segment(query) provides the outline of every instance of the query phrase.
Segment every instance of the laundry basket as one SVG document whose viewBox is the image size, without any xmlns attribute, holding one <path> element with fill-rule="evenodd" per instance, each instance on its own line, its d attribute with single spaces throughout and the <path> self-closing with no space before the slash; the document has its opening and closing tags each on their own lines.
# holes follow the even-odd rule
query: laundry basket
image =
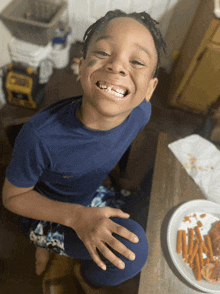
<svg viewBox="0 0 220 294">
<path fill-rule="evenodd" d="M 0 14 L 0 19 L 5 25 L 9 30 L 14 37 L 23 41 L 32 43 L 33 44 L 46 46 L 53 38 L 56 30 L 59 26 L 59 22 L 67 7 L 67 2 L 63 0 L 59 1 L 58 4 L 50 0 L 13 0 Z"/>
</svg>

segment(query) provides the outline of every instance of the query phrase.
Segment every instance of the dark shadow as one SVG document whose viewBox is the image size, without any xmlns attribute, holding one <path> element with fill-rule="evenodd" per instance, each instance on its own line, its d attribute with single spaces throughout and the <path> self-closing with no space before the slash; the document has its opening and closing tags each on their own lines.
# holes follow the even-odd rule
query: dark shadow
<svg viewBox="0 0 220 294">
<path fill-rule="evenodd" d="M 128 213 L 130 214 L 130 218 L 137 222 L 142 226 L 145 231 L 147 226 L 147 221 L 149 209 L 150 196 L 151 192 L 153 174 L 154 170 L 152 167 L 146 175 L 143 181 L 142 181 L 140 190 L 129 198 L 124 209 L 123 210 Z"/>
<path fill-rule="evenodd" d="M 20 131 L 23 126 L 23 124 L 18 124 L 20 125 L 14 125 L 8 128 L 7 127 L 6 134 L 7 136 L 10 144 L 12 148 L 13 147 L 14 147 L 15 140 Z"/>
</svg>

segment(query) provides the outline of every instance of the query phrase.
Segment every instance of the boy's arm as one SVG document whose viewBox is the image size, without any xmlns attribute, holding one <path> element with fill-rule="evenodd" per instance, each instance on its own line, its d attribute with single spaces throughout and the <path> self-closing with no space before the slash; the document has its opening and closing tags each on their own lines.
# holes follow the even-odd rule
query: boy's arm
<svg viewBox="0 0 220 294">
<path fill-rule="evenodd" d="M 36 191 L 33 190 L 34 187 L 24 188 L 17 187 L 10 183 L 6 177 L 4 184 L 2 194 L 3 205 L 9 210 L 16 214 L 30 218 L 36 219 L 58 223 L 68 226 L 68 221 L 70 217 L 72 223 L 74 218 L 78 217 L 77 216 L 77 211 L 83 206 L 79 205 L 71 205 L 67 203 L 55 201 L 45 197 Z"/>
<path fill-rule="evenodd" d="M 2 196 L 3 196 L 3 205 L 9 210 L 15 213 L 26 217 L 63 224 L 63 225 L 68 226 L 75 230 L 75 231 L 86 247 L 92 258 L 100 268 L 105 269 L 106 267 L 99 255 L 97 249 L 110 261 L 116 266 L 122 269 L 124 267 L 123 262 L 105 245 L 107 244 L 120 253 L 129 259 L 133 260 L 136 256 L 132 257 L 133 252 L 111 235 L 114 233 L 123 237 L 134 243 L 138 242 L 137 236 L 125 228 L 117 224 L 109 218 L 112 217 L 128 218 L 130 216 L 119 209 L 107 207 L 100 207 L 92 208 L 86 207 L 76 204 L 72 204 L 60 202 L 48 199 L 36 191 L 33 190 L 33 187 L 26 188 L 22 188 L 14 186 L 6 179 L 5 180 Z"/>
</svg>

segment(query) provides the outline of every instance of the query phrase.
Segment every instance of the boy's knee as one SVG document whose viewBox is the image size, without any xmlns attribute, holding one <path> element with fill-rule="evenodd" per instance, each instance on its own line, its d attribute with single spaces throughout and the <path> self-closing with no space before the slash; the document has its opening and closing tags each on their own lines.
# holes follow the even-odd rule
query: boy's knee
<svg viewBox="0 0 220 294">
<path fill-rule="evenodd" d="M 118 235 L 113 235 L 129 249 L 134 252 L 136 256 L 135 260 L 131 261 L 116 251 L 112 249 L 113 253 L 119 257 L 125 264 L 125 268 L 122 270 L 113 265 L 110 261 L 103 257 L 104 262 L 107 264 L 107 270 L 105 271 L 101 270 L 95 263 L 91 261 L 88 267 L 88 262 L 83 265 L 82 270 L 87 278 L 91 283 L 95 283 L 99 285 L 111 286 L 115 286 L 137 275 L 141 270 L 145 264 L 147 260 L 148 254 L 148 243 L 144 229 L 136 222 L 130 219 L 115 218 L 111 218 L 114 222 L 126 228 L 130 231 L 137 235 L 139 239 L 139 243 L 134 243 Z"/>
<path fill-rule="evenodd" d="M 139 238 L 139 242 L 135 243 L 131 242 L 124 238 L 119 236 L 115 236 L 115 237 L 134 253 L 136 257 L 134 261 L 131 261 L 121 255 L 120 254 L 120 258 L 125 262 L 125 268 L 127 273 L 129 274 L 129 271 L 132 276 L 133 276 L 139 273 L 145 264 L 147 260 L 148 256 L 148 243 L 145 232 L 141 225 L 134 221 L 130 219 L 125 219 L 113 218 L 112 220 L 121 225 L 125 227 L 130 231 L 134 233 Z"/>
</svg>

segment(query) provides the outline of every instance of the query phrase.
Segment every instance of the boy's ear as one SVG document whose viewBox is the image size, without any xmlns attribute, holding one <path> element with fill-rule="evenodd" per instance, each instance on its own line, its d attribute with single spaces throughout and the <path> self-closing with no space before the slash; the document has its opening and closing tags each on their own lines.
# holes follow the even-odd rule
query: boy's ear
<svg viewBox="0 0 220 294">
<path fill-rule="evenodd" d="M 145 99 L 148 103 L 149 102 L 157 85 L 158 83 L 158 79 L 156 78 L 152 78 L 149 83 L 149 84 L 147 92 Z"/>
<path fill-rule="evenodd" d="M 79 82 L 82 75 L 83 68 L 84 64 L 84 58 L 82 57 L 80 58 L 79 67 L 79 73 L 77 78 L 77 82 L 78 80 Z"/>
<path fill-rule="evenodd" d="M 82 57 L 80 57 L 79 66 L 79 67 L 83 66 L 84 62 L 84 58 Z"/>
</svg>

